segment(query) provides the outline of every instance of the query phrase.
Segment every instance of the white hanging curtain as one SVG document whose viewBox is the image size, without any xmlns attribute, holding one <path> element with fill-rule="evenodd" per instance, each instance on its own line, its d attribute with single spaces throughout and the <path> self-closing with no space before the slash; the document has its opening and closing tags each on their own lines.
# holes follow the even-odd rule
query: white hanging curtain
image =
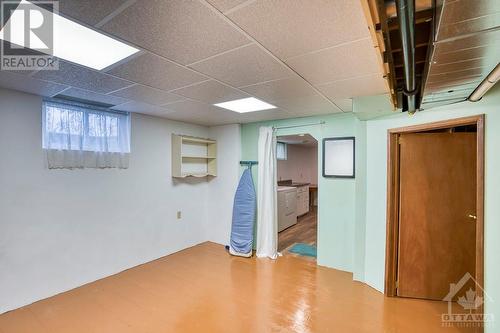
<svg viewBox="0 0 500 333">
<path fill-rule="evenodd" d="M 49 169 L 62 168 L 72 169 L 77 168 L 128 168 L 130 148 L 130 115 L 126 113 L 120 113 L 108 112 L 88 107 L 84 105 L 44 101 L 42 116 L 43 140 L 43 147 L 46 153 Z"/>
<path fill-rule="evenodd" d="M 277 182 L 276 159 L 276 139 L 272 127 L 261 127 L 259 132 L 258 149 L 258 188 L 257 197 L 258 201 L 257 220 L 257 240 L 256 255 L 259 257 L 268 257 L 275 260 L 278 256 L 277 247 Z"/>
</svg>

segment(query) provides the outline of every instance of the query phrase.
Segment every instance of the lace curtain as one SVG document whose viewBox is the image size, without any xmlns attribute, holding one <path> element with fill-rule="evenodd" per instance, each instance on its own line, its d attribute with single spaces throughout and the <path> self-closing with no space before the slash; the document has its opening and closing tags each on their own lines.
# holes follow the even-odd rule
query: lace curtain
<svg viewBox="0 0 500 333">
<path fill-rule="evenodd" d="M 278 160 L 287 160 L 287 144 L 282 142 L 277 142 L 276 149 L 277 149 L 276 156 Z"/>
<path fill-rule="evenodd" d="M 130 148 L 130 115 L 126 113 L 118 113 L 103 111 L 93 107 L 80 104 L 61 103 L 52 101 L 44 101 L 42 114 L 43 140 L 43 147 L 46 153 L 48 166 L 50 169 L 59 168 L 119 168 L 123 169 L 128 168 Z"/>
</svg>

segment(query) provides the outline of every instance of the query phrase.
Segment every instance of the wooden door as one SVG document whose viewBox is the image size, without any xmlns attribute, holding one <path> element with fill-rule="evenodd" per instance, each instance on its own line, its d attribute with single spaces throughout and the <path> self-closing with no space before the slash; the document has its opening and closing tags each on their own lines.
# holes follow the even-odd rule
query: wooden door
<svg viewBox="0 0 500 333">
<path fill-rule="evenodd" d="M 400 199 L 397 292 L 398 296 L 442 300 L 449 292 L 451 283 L 456 283 L 468 272 L 475 277 L 476 228 L 474 216 L 476 215 L 476 133 L 419 133 L 403 134 L 399 137 L 400 147 Z"/>
</svg>

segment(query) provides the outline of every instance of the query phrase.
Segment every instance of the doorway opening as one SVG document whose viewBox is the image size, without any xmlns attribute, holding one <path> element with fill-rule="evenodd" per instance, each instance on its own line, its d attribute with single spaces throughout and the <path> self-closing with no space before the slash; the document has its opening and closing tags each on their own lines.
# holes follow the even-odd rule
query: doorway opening
<svg viewBox="0 0 500 333">
<path fill-rule="evenodd" d="M 317 214 L 318 202 L 317 198 L 318 188 L 318 141 L 308 133 L 295 135 L 277 136 L 277 143 L 278 215 L 278 251 L 286 255 L 298 256 L 312 260 L 316 260 L 317 238 L 317 227 L 318 221 Z"/>
<path fill-rule="evenodd" d="M 450 305 L 460 303 L 459 297 L 465 295 L 468 290 L 473 290 L 476 297 L 484 297 L 483 285 L 484 267 L 483 215 L 484 205 L 484 115 L 476 116 L 388 130 L 388 186 L 385 293 L 389 296 L 417 298 L 444 301 L 448 301 Z M 482 313 L 482 303 L 473 309 L 475 313 Z"/>
</svg>

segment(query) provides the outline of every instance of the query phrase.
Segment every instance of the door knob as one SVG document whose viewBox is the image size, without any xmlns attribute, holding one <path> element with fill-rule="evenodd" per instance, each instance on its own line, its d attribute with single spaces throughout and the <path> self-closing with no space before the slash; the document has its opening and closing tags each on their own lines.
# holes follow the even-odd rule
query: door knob
<svg viewBox="0 0 500 333">
<path fill-rule="evenodd" d="M 468 217 L 473 219 L 476 220 L 477 220 L 477 216 L 475 215 L 469 214 Z"/>
</svg>

